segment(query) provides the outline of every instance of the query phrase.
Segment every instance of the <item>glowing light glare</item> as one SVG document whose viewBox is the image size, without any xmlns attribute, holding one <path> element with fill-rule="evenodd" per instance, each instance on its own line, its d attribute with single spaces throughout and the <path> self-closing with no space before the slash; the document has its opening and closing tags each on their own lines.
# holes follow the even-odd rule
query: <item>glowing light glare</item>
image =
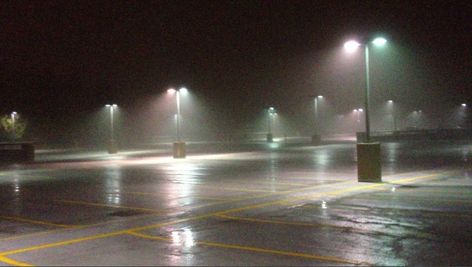
<svg viewBox="0 0 472 267">
<path fill-rule="evenodd" d="M 358 109 L 359 112 L 363 112 L 363 109 L 361 108 Z"/>
<path fill-rule="evenodd" d="M 375 38 L 372 42 L 374 45 L 379 46 L 383 46 L 385 45 L 387 41 L 386 39 L 382 37 L 377 37 L 379 38 Z"/>
<path fill-rule="evenodd" d="M 344 45 L 344 49 L 349 53 L 352 53 L 356 51 L 361 44 L 358 42 L 353 40 L 349 40 L 351 41 L 347 41 Z"/>
<path fill-rule="evenodd" d="M 188 93 L 188 89 L 184 87 L 183 87 L 179 89 L 179 92 L 183 94 L 187 94 Z"/>
<path fill-rule="evenodd" d="M 463 107 L 467 107 L 467 104 L 466 103 L 462 103 L 461 106 Z"/>
<path fill-rule="evenodd" d="M 327 207 L 327 202 L 323 200 L 321 204 L 322 209 L 326 209 Z"/>
<path fill-rule="evenodd" d="M 275 110 L 273 107 L 269 107 L 269 111 L 271 111 L 271 112 Z"/>
<path fill-rule="evenodd" d="M 166 91 L 170 94 L 173 94 L 177 91 L 173 88 L 171 88 Z"/>
<path fill-rule="evenodd" d="M 393 100 L 389 100 L 386 102 L 390 103 L 393 103 Z"/>
<path fill-rule="evenodd" d="M 317 96 L 317 98 L 322 99 L 323 97 L 324 96 L 321 95 Z"/>
</svg>

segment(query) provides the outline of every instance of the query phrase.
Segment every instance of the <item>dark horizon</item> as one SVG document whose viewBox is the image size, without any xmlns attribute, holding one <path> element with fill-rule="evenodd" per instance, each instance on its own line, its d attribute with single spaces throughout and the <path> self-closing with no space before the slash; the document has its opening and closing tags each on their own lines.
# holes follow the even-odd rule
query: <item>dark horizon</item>
<svg viewBox="0 0 472 267">
<path fill-rule="evenodd" d="M 341 53 L 343 42 L 353 36 L 368 38 L 380 33 L 389 39 L 389 48 L 382 52 L 372 50 L 372 106 L 392 98 L 409 110 L 419 108 L 436 118 L 443 110 L 452 110 L 461 103 L 471 103 L 472 52 L 469 17 L 471 9 L 465 2 L 444 3 L 393 1 L 171 1 L 143 1 L 135 2 L 113 1 L 52 1 L 30 2 L 4 1 L 0 3 L 2 24 L 0 49 L 2 66 L 0 77 L 2 96 L 0 114 L 8 114 L 15 109 L 35 125 L 63 130 L 91 116 L 108 103 L 117 103 L 134 125 L 150 118 L 133 117 L 133 114 L 150 114 L 142 111 L 170 87 L 186 86 L 199 99 L 205 114 L 214 119 L 209 123 L 213 130 L 230 132 L 256 120 L 260 113 L 269 106 L 275 107 L 302 132 L 306 133 L 311 117 L 311 95 L 323 94 L 330 102 L 336 115 L 346 113 L 355 107 L 363 105 L 363 59 L 346 59 Z"/>
</svg>

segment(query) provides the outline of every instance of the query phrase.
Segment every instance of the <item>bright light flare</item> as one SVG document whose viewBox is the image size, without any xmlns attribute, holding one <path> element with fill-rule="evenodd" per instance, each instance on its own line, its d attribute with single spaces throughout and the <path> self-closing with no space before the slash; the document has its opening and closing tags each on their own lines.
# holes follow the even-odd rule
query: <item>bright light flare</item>
<svg viewBox="0 0 472 267">
<path fill-rule="evenodd" d="M 384 46 L 387 42 L 387 40 L 386 39 L 382 37 L 377 37 L 379 38 L 375 38 L 372 42 L 374 45 L 379 46 Z"/>
<path fill-rule="evenodd" d="M 171 88 L 167 90 L 167 93 L 172 94 L 176 93 L 176 90 L 173 88 Z"/>
<path fill-rule="evenodd" d="M 183 87 L 179 89 L 179 93 L 183 94 L 187 94 L 188 93 L 188 89 L 184 87 Z"/>
<path fill-rule="evenodd" d="M 356 51 L 361 44 L 358 42 L 353 40 L 349 40 L 351 41 L 347 41 L 344 45 L 344 49 L 349 53 L 352 53 Z"/>
<path fill-rule="evenodd" d="M 393 103 L 393 100 L 388 100 L 387 102 L 391 104 Z"/>
<path fill-rule="evenodd" d="M 466 103 L 462 103 L 461 106 L 463 107 L 467 107 L 467 104 Z"/>
<path fill-rule="evenodd" d="M 317 96 L 317 98 L 322 99 L 323 97 L 324 96 L 321 95 Z"/>
</svg>

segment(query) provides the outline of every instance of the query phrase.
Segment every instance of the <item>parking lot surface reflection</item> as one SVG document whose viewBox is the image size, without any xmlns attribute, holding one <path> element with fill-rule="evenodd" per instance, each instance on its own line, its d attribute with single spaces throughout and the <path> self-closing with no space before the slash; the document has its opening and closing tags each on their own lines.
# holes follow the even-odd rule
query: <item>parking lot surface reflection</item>
<svg viewBox="0 0 472 267">
<path fill-rule="evenodd" d="M 186 159 L 173 159 L 168 147 L 136 151 L 122 151 L 115 155 L 109 155 L 104 152 L 66 151 L 40 151 L 33 164 L 5 164 L 0 168 L 0 265 L 282 265 L 472 265 L 470 244 L 472 240 L 469 223 L 472 216 L 472 144 L 468 142 L 417 142 L 382 143 L 382 183 L 357 183 L 356 143 L 335 143 L 313 146 L 302 143 L 252 144 L 190 144 Z"/>
</svg>

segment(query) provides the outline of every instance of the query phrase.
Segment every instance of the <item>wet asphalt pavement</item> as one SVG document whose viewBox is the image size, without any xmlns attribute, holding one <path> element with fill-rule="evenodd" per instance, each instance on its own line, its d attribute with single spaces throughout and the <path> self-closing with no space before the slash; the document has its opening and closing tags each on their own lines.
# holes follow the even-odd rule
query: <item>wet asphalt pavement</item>
<svg viewBox="0 0 472 267">
<path fill-rule="evenodd" d="M 172 159 L 170 145 L 135 151 L 121 151 L 113 156 L 104 152 L 66 151 L 38 151 L 35 162 L 27 164 L 5 164 L 0 167 L 0 265 L 271 265 L 472 265 L 472 232 L 469 227 L 472 216 L 472 143 L 461 141 L 382 143 L 382 183 L 357 183 L 356 143 L 335 143 L 312 146 L 305 143 L 247 144 L 189 144 L 187 159 Z"/>
</svg>

